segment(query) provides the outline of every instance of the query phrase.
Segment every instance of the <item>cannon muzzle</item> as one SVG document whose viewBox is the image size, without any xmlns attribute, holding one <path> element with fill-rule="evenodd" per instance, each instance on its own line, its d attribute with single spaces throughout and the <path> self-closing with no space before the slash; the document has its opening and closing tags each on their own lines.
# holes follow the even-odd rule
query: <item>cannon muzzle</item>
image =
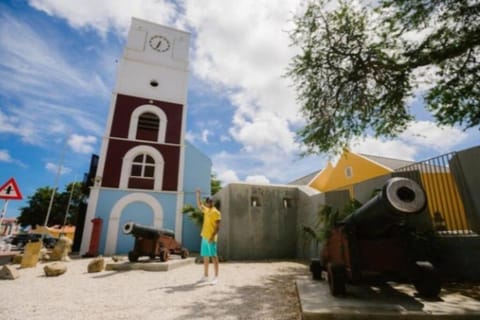
<svg viewBox="0 0 480 320">
<path fill-rule="evenodd" d="M 138 236 L 150 239 L 155 239 L 159 237 L 161 233 L 161 231 L 157 229 L 133 223 L 134 222 L 128 222 L 123 226 L 123 230 L 124 234 L 130 234 L 136 237 L 138 237 Z"/>
<path fill-rule="evenodd" d="M 147 226 L 142 225 L 131 222 L 127 222 L 123 227 L 123 234 L 130 234 L 136 237 L 143 237 L 149 239 L 156 239 L 162 235 L 168 236 L 174 238 L 174 233 L 172 230 L 164 229 L 158 229 Z"/>
<path fill-rule="evenodd" d="M 407 178 L 395 177 L 388 180 L 382 189 L 380 193 L 375 196 L 349 216 L 343 221 L 347 226 L 355 228 L 357 237 L 368 239 L 369 238 L 373 239 L 387 234 L 392 227 L 402 225 L 409 215 L 415 215 L 423 211 L 427 204 L 425 192 L 416 182 Z"/>
</svg>

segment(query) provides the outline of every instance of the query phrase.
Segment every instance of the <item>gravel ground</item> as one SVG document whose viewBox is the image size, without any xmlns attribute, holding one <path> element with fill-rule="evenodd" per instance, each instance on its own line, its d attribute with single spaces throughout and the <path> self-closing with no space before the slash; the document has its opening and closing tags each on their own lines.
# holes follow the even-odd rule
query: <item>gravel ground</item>
<svg viewBox="0 0 480 320">
<path fill-rule="evenodd" d="M 20 277 L 15 280 L 0 280 L 0 320 L 25 319 L 61 319 L 65 320 L 88 319 L 208 319 L 301 319 L 300 309 L 294 281 L 296 277 L 308 275 L 308 266 L 300 262 L 290 261 L 246 262 L 224 262 L 220 264 L 220 275 L 218 285 L 202 284 L 197 283 L 202 275 L 203 265 L 197 264 L 184 266 L 165 272 L 152 272 L 139 270 L 125 271 L 105 271 L 98 273 L 87 273 L 87 266 L 91 259 L 75 259 L 66 263 L 68 268 L 66 273 L 57 277 L 45 277 L 42 262 L 34 268 L 19 269 Z M 111 258 L 106 258 L 107 263 L 111 263 Z"/>
</svg>

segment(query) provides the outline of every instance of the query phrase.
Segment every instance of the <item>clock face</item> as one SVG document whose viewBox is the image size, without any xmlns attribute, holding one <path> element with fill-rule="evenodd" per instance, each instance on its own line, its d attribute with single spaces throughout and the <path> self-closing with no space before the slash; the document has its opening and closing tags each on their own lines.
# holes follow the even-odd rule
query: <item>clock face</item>
<svg viewBox="0 0 480 320">
<path fill-rule="evenodd" d="M 170 48 L 170 43 L 168 39 L 166 37 L 158 35 L 157 35 L 150 37 L 149 43 L 150 47 L 155 50 L 159 52 L 165 52 L 169 50 Z"/>
</svg>

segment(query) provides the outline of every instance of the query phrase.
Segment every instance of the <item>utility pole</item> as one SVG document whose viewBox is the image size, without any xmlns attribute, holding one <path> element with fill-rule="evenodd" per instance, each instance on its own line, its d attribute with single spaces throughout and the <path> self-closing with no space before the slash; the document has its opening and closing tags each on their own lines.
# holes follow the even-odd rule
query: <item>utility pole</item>
<svg viewBox="0 0 480 320">
<path fill-rule="evenodd" d="M 66 138 L 65 139 L 64 144 L 62 150 L 61 157 L 57 171 L 54 187 L 52 192 L 46 217 L 44 224 L 45 230 L 47 227 L 47 225 L 50 215 L 53 204 L 54 197 L 58 187 L 58 183 L 62 168 L 63 164 L 64 157 L 67 144 L 68 137 Z"/>
</svg>

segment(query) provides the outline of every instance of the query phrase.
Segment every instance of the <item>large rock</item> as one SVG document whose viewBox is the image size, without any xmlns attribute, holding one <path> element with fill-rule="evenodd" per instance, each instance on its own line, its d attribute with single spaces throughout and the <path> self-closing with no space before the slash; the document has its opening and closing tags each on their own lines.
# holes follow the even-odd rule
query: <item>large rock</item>
<svg viewBox="0 0 480 320">
<path fill-rule="evenodd" d="M 0 271 L 0 279 L 3 280 L 13 280 L 19 277 L 20 276 L 18 270 L 8 265 L 4 265 Z"/>
<path fill-rule="evenodd" d="M 27 268 L 36 267 L 39 258 L 41 247 L 42 249 L 42 244 L 39 240 L 35 242 L 30 242 L 25 245 L 24 253 L 22 257 L 21 263 L 21 267 L 23 268 Z"/>
<path fill-rule="evenodd" d="M 70 261 L 70 259 L 68 255 L 71 251 L 72 244 L 72 240 L 65 236 L 61 236 L 58 240 L 55 246 L 50 255 L 50 260 L 55 261 Z"/>
<path fill-rule="evenodd" d="M 105 261 L 103 257 L 99 257 L 94 259 L 88 264 L 88 273 L 92 273 L 99 272 L 103 271 L 105 267 Z"/>
<path fill-rule="evenodd" d="M 58 276 L 64 274 L 67 270 L 67 269 L 66 265 L 60 262 L 55 262 L 44 266 L 44 271 L 46 276 L 49 277 L 54 276 Z"/>
</svg>

